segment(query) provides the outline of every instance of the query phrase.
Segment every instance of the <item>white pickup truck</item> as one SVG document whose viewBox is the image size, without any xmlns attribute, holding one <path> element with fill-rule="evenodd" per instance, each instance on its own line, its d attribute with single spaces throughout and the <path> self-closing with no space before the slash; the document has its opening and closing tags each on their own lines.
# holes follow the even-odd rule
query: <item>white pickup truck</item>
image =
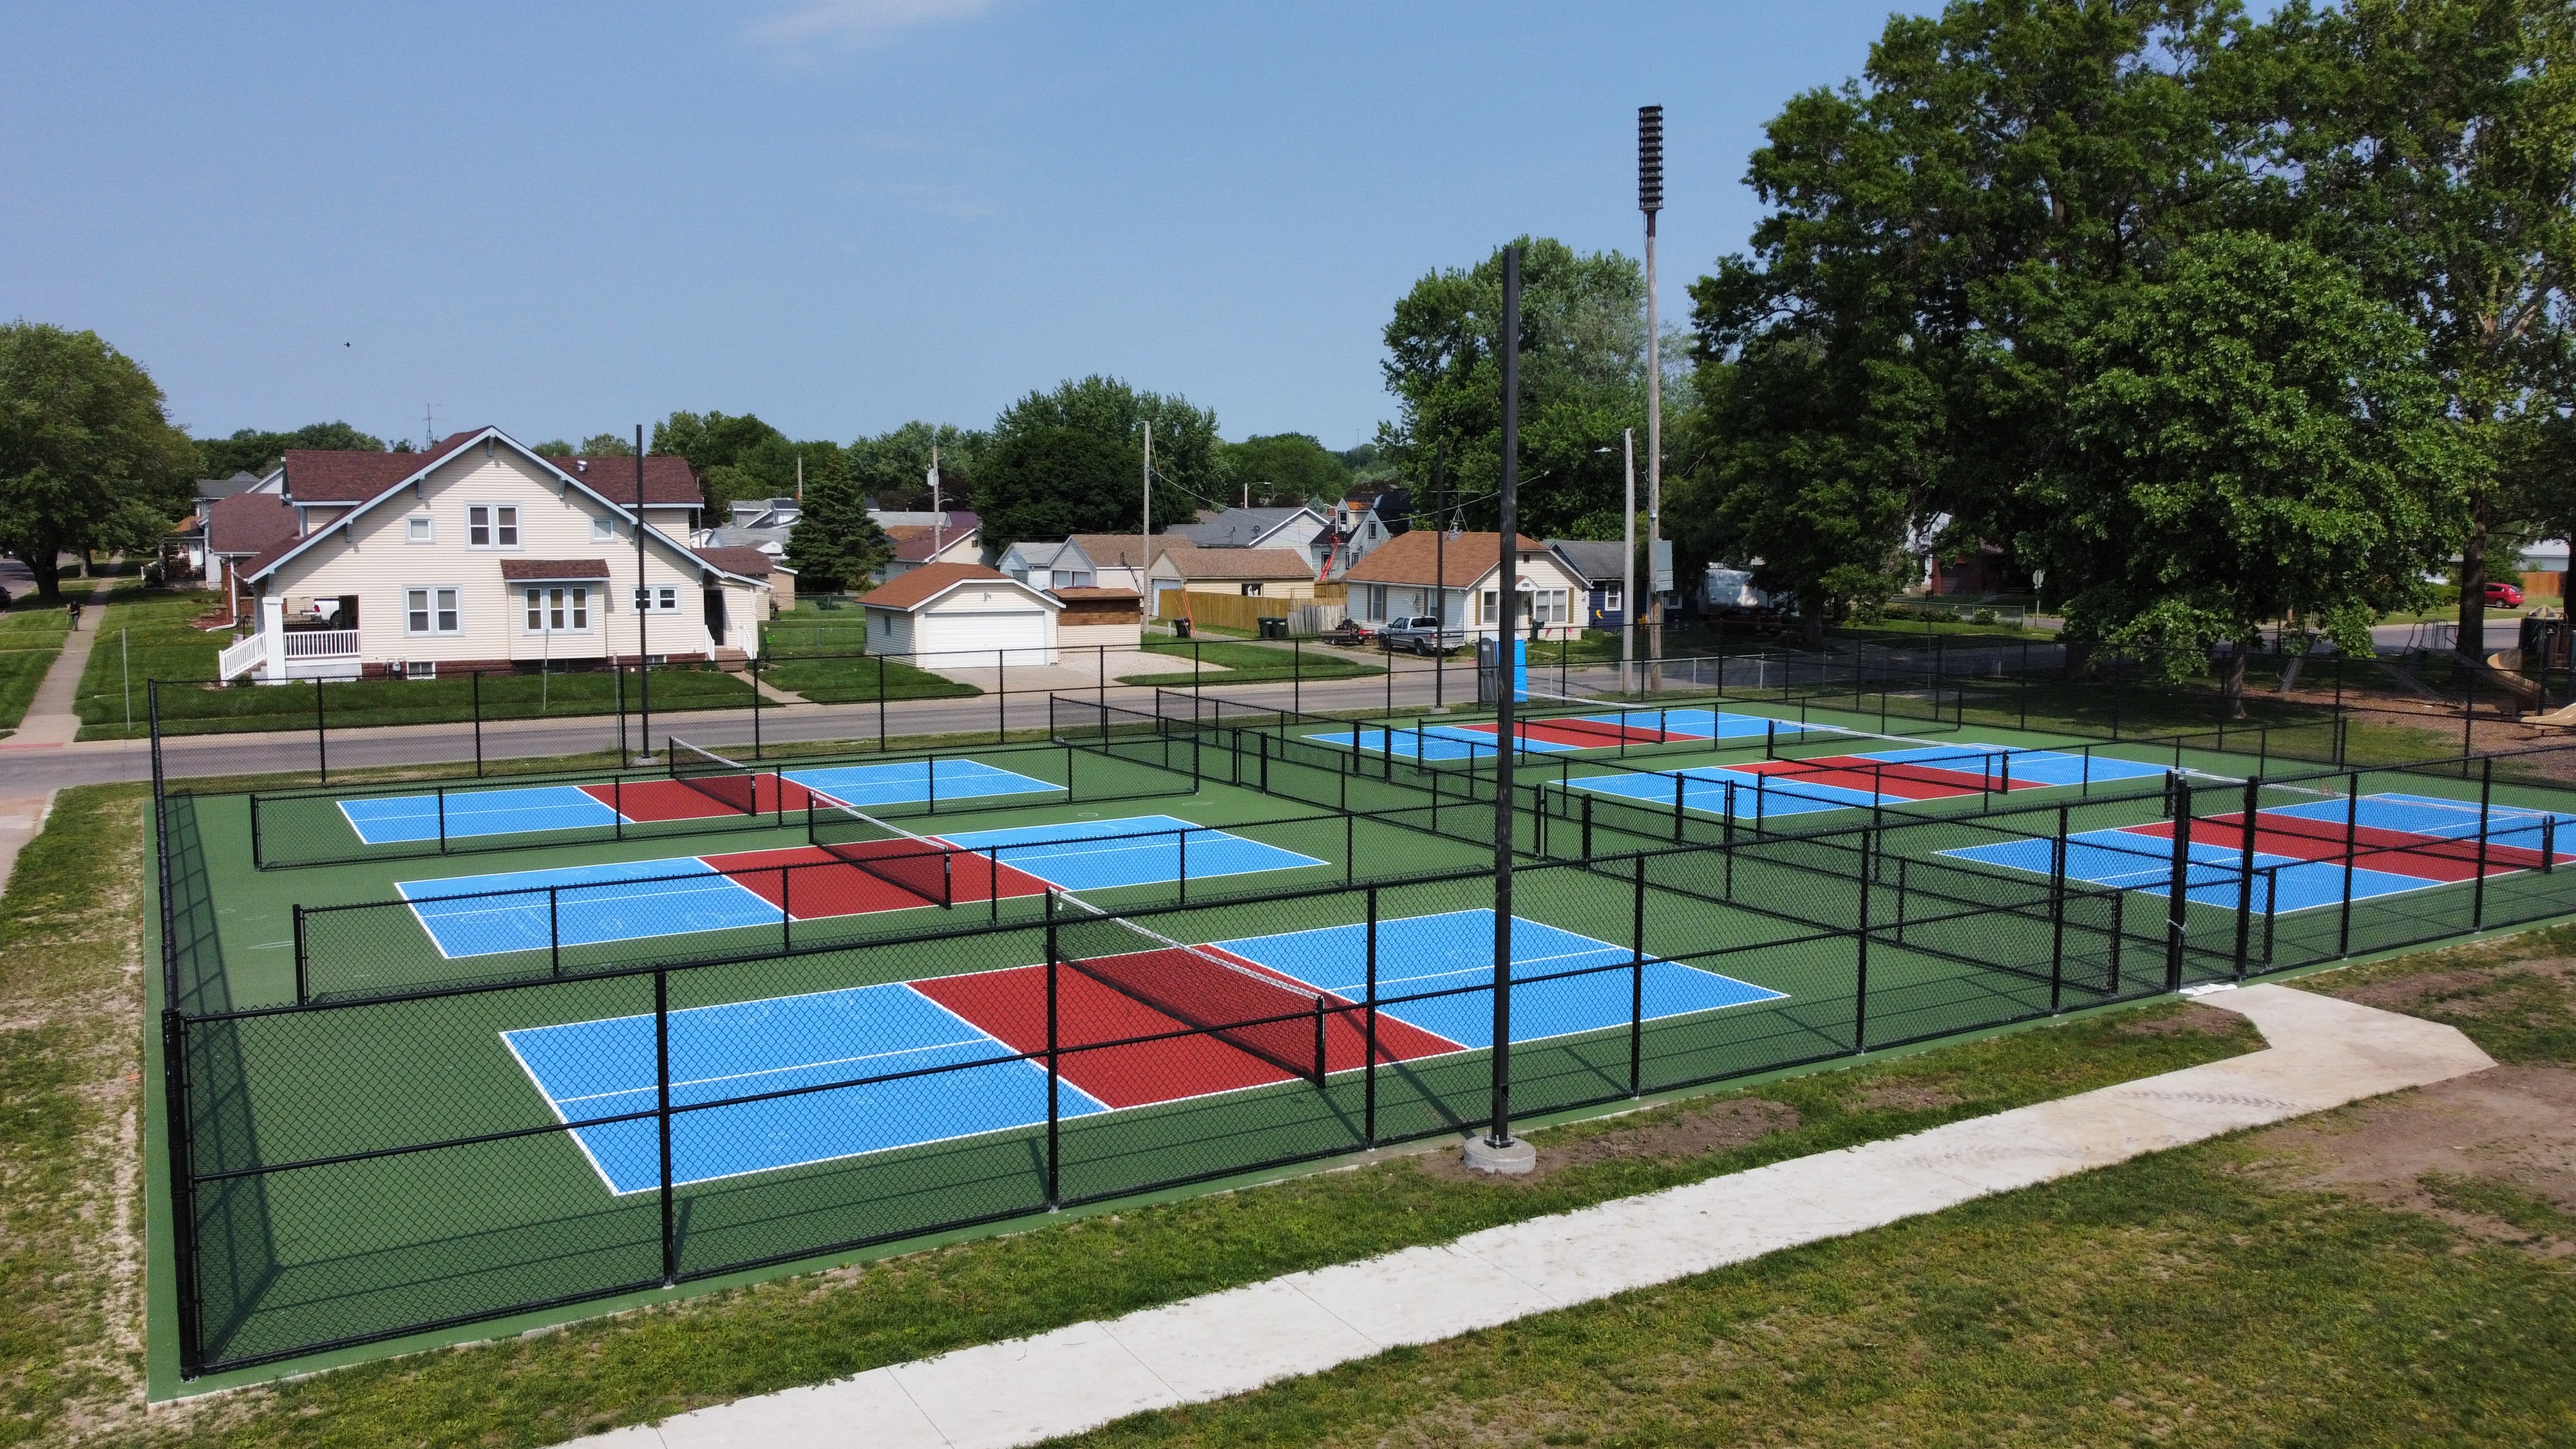
<svg viewBox="0 0 2576 1449">
<path fill-rule="evenodd" d="M 1450 653 L 1467 646 L 1471 638 L 1465 630 L 1456 628 L 1443 629 L 1435 616 L 1422 615 L 1391 619 L 1379 634 L 1380 647 L 1387 652 L 1403 651 L 1425 656 Z"/>
</svg>

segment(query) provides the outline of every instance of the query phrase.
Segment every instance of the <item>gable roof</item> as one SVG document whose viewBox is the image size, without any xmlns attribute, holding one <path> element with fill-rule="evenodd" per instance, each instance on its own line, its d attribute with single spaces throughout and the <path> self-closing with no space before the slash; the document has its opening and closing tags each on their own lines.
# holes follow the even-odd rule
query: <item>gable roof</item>
<svg viewBox="0 0 2576 1449">
<path fill-rule="evenodd" d="M 1264 580 L 1311 580 L 1316 569 L 1311 560 L 1297 550 L 1280 548 L 1204 548 L 1186 545 L 1159 550 L 1158 561 L 1168 561 L 1183 579 L 1198 578 Z"/>
<path fill-rule="evenodd" d="M 1202 548 L 1248 548 L 1260 539 L 1305 516 L 1320 530 L 1327 521 L 1313 509 L 1303 506 L 1265 506 L 1214 511 L 1202 510 L 1198 522 L 1171 526 L 1166 532 L 1183 537 Z"/>
<path fill-rule="evenodd" d="M 1444 547 L 1436 530 L 1416 530 L 1391 539 L 1369 552 L 1344 579 L 1350 583 L 1383 583 L 1461 587 L 1469 586 L 1495 569 L 1501 536 L 1494 532 L 1468 532 L 1449 536 Z M 1524 535 L 1516 535 L 1515 550 L 1520 559 L 1549 552 L 1543 544 Z"/>
<path fill-rule="evenodd" d="M 285 492 L 299 504 L 365 503 L 379 497 L 484 436 L 507 437 L 494 427 L 455 433 L 424 453 L 388 453 L 336 450 L 290 450 L 284 454 Z M 541 458 L 545 465 L 571 477 L 610 501 L 632 502 L 635 490 L 633 458 Z M 660 505 L 697 505 L 703 502 L 703 491 L 684 457 L 665 453 L 645 458 L 645 502 Z"/>
<path fill-rule="evenodd" d="M 1140 535 L 1131 534 L 1074 534 L 1069 537 L 1097 567 L 1134 568 Z M 1167 534 L 1153 537 L 1148 564 L 1170 548 L 1194 546 L 1185 538 Z"/>
<path fill-rule="evenodd" d="M 207 546 L 210 552 L 227 555 L 257 555 L 279 542 L 292 542 L 300 532 L 296 512 L 276 495 L 242 492 L 218 499 L 207 512 Z"/>
<path fill-rule="evenodd" d="M 949 563 L 929 565 L 906 572 L 860 596 L 863 607 L 914 611 L 961 586 L 997 583 L 1018 592 L 1051 609 L 1061 608 L 1060 602 L 998 570 L 978 564 Z"/>
<path fill-rule="evenodd" d="M 1032 539 L 1018 541 L 1005 551 L 1005 556 L 1016 555 L 1031 567 L 1046 567 L 1051 569 L 1063 563 L 1065 554 L 1070 551 L 1083 562 L 1089 562 L 1088 555 L 1073 538 L 1052 541 Z"/>
<path fill-rule="evenodd" d="M 974 527 L 938 529 L 928 525 L 894 525 L 883 528 L 895 545 L 894 562 L 928 563 L 939 553 L 978 536 L 979 529 Z"/>
<path fill-rule="evenodd" d="M 757 547 L 731 546 L 718 545 L 694 549 L 696 555 L 719 571 L 751 579 L 765 578 L 777 563 L 769 554 Z"/>
<path fill-rule="evenodd" d="M 568 488 L 579 489 L 622 518 L 635 522 L 638 514 L 632 504 L 623 504 L 579 475 L 582 470 L 565 471 L 555 460 L 543 457 L 495 427 L 488 427 L 451 436 L 426 454 L 377 454 L 312 450 L 315 456 L 337 459 L 389 459 L 412 464 L 408 472 L 362 497 L 334 500 L 353 504 L 310 533 L 272 545 L 243 566 L 243 578 L 254 579 L 272 570 L 280 563 L 336 532 L 346 539 L 355 520 L 429 472 L 473 441 L 486 440 L 495 448 L 502 444 Z M 646 523 L 643 532 L 681 555 L 691 554 L 686 543 Z M 663 489 L 654 482 L 654 472 L 648 465 L 644 492 L 646 504 L 669 501 L 659 496 Z M 696 485 L 684 459 L 672 454 L 670 461 Z M 628 497 L 633 498 L 633 459 L 609 460 L 627 462 Z M 376 465 L 368 464 L 349 474 L 352 478 Z M 302 503 L 313 500 L 293 498 L 294 489 L 290 486 L 290 501 Z M 607 484 L 615 472 L 610 469 L 600 481 Z M 323 476 L 330 477 L 330 467 L 323 468 Z M 577 464 L 590 460 L 570 459 Z"/>
<path fill-rule="evenodd" d="M 1627 551 L 1623 542 L 1551 539 L 1545 545 L 1588 585 L 1596 586 L 1622 580 L 1627 566 Z"/>
</svg>

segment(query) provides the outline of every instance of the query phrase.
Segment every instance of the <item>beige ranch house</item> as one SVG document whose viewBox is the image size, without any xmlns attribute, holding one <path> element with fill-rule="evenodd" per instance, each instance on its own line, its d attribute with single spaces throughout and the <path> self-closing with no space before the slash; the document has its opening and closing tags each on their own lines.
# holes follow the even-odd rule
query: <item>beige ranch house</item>
<svg viewBox="0 0 2576 1449">
<path fill-rule="evenodd" d="M 741 662 L 758 649 L 759 627 L 771 612 L 766 563 L 753 548 L 693 550 L 686 542 L 704 495 L 684 458 L 642 459 L 627 458 L 545 458 L 493 427 L 455 434 L 421 455 L 297 450 L 284 455 L 282 497 L 297 527 L 236 570 L 244 591 L 255 596 L 251 631 L 222 655 L 222 676 L 275 684 L 302 678 L 435 678 L 442 670 L 582 667 L 611 662 Z M 635 531 L 640 514 L 644 535 L 640 567 Z"/>
<path fill-rule="evenodd" d="M 1444 542 L 1436 531 L 1413 530 L 1372 549 L 1346 576 L 1348 616 L 1373 629 L 1382 628 L 1390 619 L 1438 616 L 1443 626 L 1491 636 L 1506 615 L 1498 595 L 1499 533 L 1452 532 Z M 1534 621 L 1538 638 L 1569 638 L 1580 634 L 1581 625 L 1572 612 L 1585 595 L 1586 581 L 1539 541 L 1518 535 L 1515 542 L 1516 629 L 1528 630 Z"/>
</svg>

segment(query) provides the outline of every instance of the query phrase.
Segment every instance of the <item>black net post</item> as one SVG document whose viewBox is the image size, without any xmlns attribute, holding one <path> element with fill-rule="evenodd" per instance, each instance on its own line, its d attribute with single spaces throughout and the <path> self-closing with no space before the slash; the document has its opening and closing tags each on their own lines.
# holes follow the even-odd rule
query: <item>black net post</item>
<svg viewBox="0 0 2576 1449">
<path fill-rule="evenodd" d="M 1061 955 L 1059 945 L 1057 894 L 1052 888 L 1046 892 L 1044 921 L 1046 966 L 1045 990 L 1046 1036 L 1047 1104 L 1044 1198 L 1048 1211 L 1055 1211 L 1060 1201 L 1060 1090 L 1059 983 Z"/>
<path fill-rule="evenodd" d="M 667 969 L 656 969 L 654 981 L 657 1067 L 657 1119 L 659 1143 L 659 1197 L 662 1262 L 662 1286 L 669 1288 L 677 1282 L 677 1254 L 674 1213 L 670 1051 Z"/>
<path fill-rule="evenodd" d="M 1631 906 L 1631 1015 L 1629 1045 L 1629 1097 L 1634 1099 L 1641 1095 L 1642 1059 L 1642 1019 L 1646 886 L 1645 855 L 1641 852 L 1632 857 Z"/>
</svg>

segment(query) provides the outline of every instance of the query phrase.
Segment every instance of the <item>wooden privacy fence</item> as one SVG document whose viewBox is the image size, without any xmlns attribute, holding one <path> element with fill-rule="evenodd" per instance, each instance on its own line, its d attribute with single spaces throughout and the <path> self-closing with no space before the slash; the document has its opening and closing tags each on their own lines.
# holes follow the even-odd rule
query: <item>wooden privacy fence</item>
<svg viewBox="0 0 2576 1449">
<path fill-rule="evenodd" d="M 1319 633 L 1341 622 L 1348 587 L 1340 584 L 1319 584 L 1311 600 L 1164 590 L 1158 602 L 1158 619 L 1189 618 L 1196 624 L 1256 632 L 1261 617 L 1291 619 L 1291 633 Z"/>
</svg>

